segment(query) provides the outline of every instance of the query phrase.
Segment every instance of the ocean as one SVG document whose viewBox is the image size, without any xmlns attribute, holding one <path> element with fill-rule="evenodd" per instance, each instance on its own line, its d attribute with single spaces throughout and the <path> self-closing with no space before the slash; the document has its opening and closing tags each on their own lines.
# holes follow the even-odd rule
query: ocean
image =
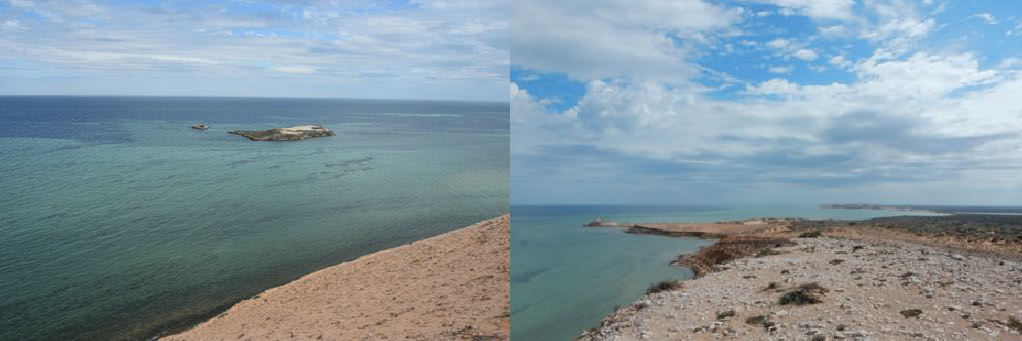
<svg viewBox="0 0 1022 341">
<path fill-rule="evenodd" d="M 465 226 L 509 212 L 509 104 L 499 103 L 316 99 L 0 96 L 0 189 L 6 194 L 0 197 L 0 340 L 54 339 L 65 340 L 145 339 L 210 318 L 238 301 L 321 268 Z M 322 124 L 338 135 L 293 142 L 254 142 L 225 131 L 266 129 L 303 124 Z M 206 132 L 189 128 L 197 122 L 211 126 Z"/>
<path fill-rule="evenodd" d="M 716 240 L 627 234 L 620 227 L 582 227 L 598 217 L 617 222 L 702 222 L 729 221 L 760 217 L 797 217 L 819 219 L 859 220 L 883 216 L 924 214 L 917 213 L 865 210 L 823 210 L 814 205 L 785 205 L 648 206 L 606 205 L 513 205 L 511 289 L 512 293 L 511 316 L 511 332 L 513 340 L 572 340 L 588 328 L 598 326 L 603 317 L 614 311 L 615 307 L 632 304 L 643 295 L 650 284 L 669 279 L 688 279 L 693 276 L 690 270 L 668 264 L 680 254 L 692 252 L 702 246 L 712 244 Z"/>
</svg>

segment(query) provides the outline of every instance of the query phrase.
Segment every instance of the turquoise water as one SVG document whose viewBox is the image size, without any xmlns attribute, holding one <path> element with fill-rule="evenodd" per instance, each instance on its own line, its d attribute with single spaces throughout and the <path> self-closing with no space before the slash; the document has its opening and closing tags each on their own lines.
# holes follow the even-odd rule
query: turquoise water
<svg viewBox="0 0 1022 341">
<path fill-rule="evenodd" d="M 903 212 L 853 210 L 821 210 L 811 205 L 732 206 L 710 207 L 675 206 L 525 206 L 513 205 L 514 221 L 512 231 L 512 292 L 511 333 L 514 340 L 572 340 L 584 330 L 595 326 L 617 306 L 629 305 L 642 296 L 649 284 L 662 280 L 692 278 L 688 269 L 670 266 L 669 262 L 681 254 L 690 252 L 715 241 L 710 239 L 682 238 L 626 234 L 619 228 L 597 228 L 580 226 L 598 217 L 620 222 L 706 222 L 735 220 L 759 217 L 801 217 L 805 218 L 859 220 L 882 216 L 908 214 Z"/>
<path fill-rule="evenodd" d="M 139 339 L 195 322 L 218 312 L 237 301 L 320 268 L 447 231 L 509 212 L 509 106 L 505 103 L 478 103 L 265 99 L 67 97 L 0 97 L 0 187 L 6 195 L 0 197 L 0 339 Z M 294 142 L 255 142 L 224 132 L 236 129 L 261 129 L 317 122 L 336 132 L 337 136 Z M 197 121 L 211 125 L 207 132 L 188 128 Z"/>
</svg>

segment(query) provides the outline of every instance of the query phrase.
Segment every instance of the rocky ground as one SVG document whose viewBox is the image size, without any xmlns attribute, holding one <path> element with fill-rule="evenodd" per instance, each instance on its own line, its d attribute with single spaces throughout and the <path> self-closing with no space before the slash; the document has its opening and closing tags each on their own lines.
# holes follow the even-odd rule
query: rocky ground
<svg viewBox="0 0 1022 341">
<path fill-rule="evenodd" d="M 223 314 L 180 334 L 169 336 L 164 340 L 284 340 L 296 339 L 319 340 L 508 340 L 510 335 L 510 216 L 506 215 L 445 234 L 369 255 L 316 272 L 282 286 L 268 290 L 251 299 L 240 302 Z"/>
<path fill-rule="evenodd" d="M 600 326 L 582 335 L 581 340 L 763 339 L 825 340 L 830 339 L 881 340 L 898 339 L 965 340 L 1022 340 L 1022 280 L 1022 263 L 988 254 L 961 254 L 948 247 L 922 245 L 901 241 L 820 237 L 816 238 L 792 238 L 794 246 L 775 247 L 766 252 L 718 265 L 698 279 L 681 282 L 681 286 L 660 286 L 664 291 L 649 294 L 633 305 L 622 308 L 606 318 Z"/>
</svg>

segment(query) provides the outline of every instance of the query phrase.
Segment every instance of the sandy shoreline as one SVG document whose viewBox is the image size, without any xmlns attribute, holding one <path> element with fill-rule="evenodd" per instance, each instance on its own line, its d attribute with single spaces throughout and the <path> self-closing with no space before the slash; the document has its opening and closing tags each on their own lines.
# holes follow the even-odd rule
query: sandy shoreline
<svg viewBox="0 0 1022 341">
<path fill-rule="evenodd" d="M 727 258 L 722 264 L 708 266 L 700 278 L 681 282 L 680 288 L 648 294 L 631 306 L 625 307 L 606 317 L 601 325 L 582 335 L 582 340 L 743 339 L 932 339 L 937 340 L 1022 339 L 1022 324 L 1014 324 L 1013 320 L 1022 320 L 1022 263 L 1012 256 L 1018 246 L 1010 244 L 985 244 L 952 242 L 915 234 L 899 234 L 895 231 L 844 227 L 824 230 L 823 238 L 790 238 L 791 244 L 742 244 L 741 239 L 797 237 L 805 232 L 795 229 L 782 233 L 730 237 L 695 254 L 679 257 L 679 261 L 709 264 Z M 794 303 L 784 301 L 783 297 L 800 299 Z M 965 247 L 981 252 L 962 253 Z M 726 239 L 736 239 L 730 246 Z"/>
<path fill-rule="evenodd" d="M 458 340 L 507 340 L 510 333 L 510 215 L 505 215 L 448 233 L 372 254 L 315 272 L 285 285 L 271 289 L 235 305 L 226 312 L 187 331 L 166 337 L 161 340 L 269 340 L 292 339 L 353 340 Z"/>
</svg>

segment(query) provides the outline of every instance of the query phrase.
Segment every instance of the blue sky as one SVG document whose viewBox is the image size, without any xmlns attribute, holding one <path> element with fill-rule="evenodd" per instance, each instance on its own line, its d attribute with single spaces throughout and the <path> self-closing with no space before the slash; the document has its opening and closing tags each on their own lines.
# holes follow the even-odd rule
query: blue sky
<svg viewBox="0 0 1022 341">
<path fill-rule="evenodd" d="M 967 0 L 825 0 L 661 1 L 647 0 L 567 1 L 516 0 L 511 3 L 512 203 L 793 203 L 856 202 L 943 204 L 1022 204 L 1022 26 L 1022 2 Z"/>
<path fill-rule="evenodd" d="M 200 1 L 0 0 L 0 94 L 71 94 L 316 97 L 432 99 L 507 101 L 506 84 L 509 74 L 509 5 L 507 1 L 376 1 L 362 0 L 340 1 Z"/>
</svg>

